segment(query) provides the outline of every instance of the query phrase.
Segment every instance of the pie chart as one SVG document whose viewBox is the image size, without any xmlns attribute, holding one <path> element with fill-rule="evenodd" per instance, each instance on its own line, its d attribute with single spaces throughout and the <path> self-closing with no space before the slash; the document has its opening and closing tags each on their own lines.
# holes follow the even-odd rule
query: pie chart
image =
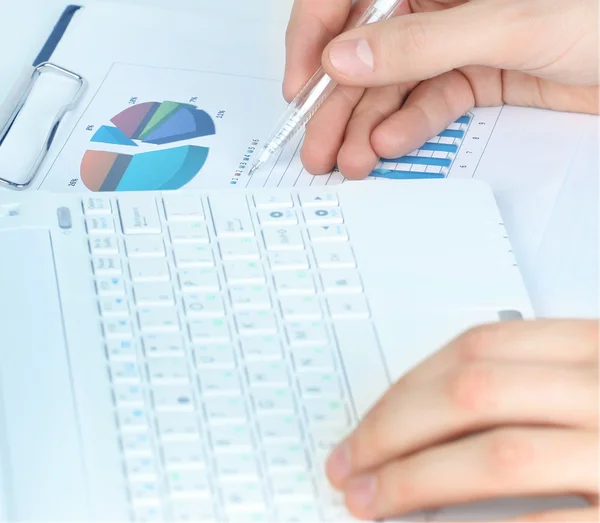
<svg viewBox="0 0 600 523">
<path fill-rule="evenodd" d="M 202 146 L 177 144 L 178 142 L 215 135 L 216 131 L 214 122 L 209 114 L 193 105 L 169 101 L 141 103 L 131 106 L 109 120 L 112 125 L 102 125 L 93 136 L 90 142 L 131 147 L 131 154 L 88 149 L 82 159 L 80 172 L 82 181 L 89 190 L 96 192 L 168 190 L 176 190 L 186 185 L 201 171 L 208 157 L 209 149 Z M 147 152 L 135 153 L 135 149 L 142 143 L 157 146 L 169 146 Z"/>
</svg>

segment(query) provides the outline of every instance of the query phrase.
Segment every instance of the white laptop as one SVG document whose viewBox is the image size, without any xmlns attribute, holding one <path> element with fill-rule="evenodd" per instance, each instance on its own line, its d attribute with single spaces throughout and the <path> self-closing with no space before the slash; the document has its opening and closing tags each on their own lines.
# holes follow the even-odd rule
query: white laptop
<svg viewBox="0 0 600 523">
<path fill-rule="evenodd" d="M 89 197 L 39 193 L 0 192 L 0 497 L 5 521 L 113 521 L 290 522 L 343 521 L 349 518 L 324 478 L 323 463 L 331 449 L 395 380 L 462 330 L 480 323 L 531 317 L 530 303 L 493 197 L 487 186 L 472 180 L 442 180 L 427 182 L 353 183 L 318 189 L 166 193 L 97 193 Z"/>
</svg>

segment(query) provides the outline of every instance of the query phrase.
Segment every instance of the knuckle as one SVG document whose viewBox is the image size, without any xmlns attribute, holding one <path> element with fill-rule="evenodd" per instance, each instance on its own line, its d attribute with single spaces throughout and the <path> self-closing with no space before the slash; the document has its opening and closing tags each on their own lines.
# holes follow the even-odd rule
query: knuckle
<svg viewBox="0 0 600 523">
<path fill-rule="evenodd" d="M 502 429 L 490 434 L 487 449 L 487 468 L 487 473 L 492 481 L 496 480 L 503 484 L 507 481 L 512 483 L 524 470 L 530 469 L 535 457 L 535 449 L 532 437 L 523 431 L 512 429 Z"/>
<path fill-rule="evenodd" d="M 457 341 L 457 345 L 459 353 L 459 359 L 465 362 L 469 362 L 483 359 L 495 343 L 497 338 L 495 325 L 480 325 L 469 330 L 460 335 Z"/>
<path fill-rule="evenodd" d="M 447 396 L 451 405 L 456 409 L 474 412 L 485 412 L 489 411 L 494 402 L 494 396 L 498 388 L 496 385 L 497 380 L 495 371 L 492 365 L 485 363 L 470 363 L 460 367 L 449 374 L 447 382 Z"/>
</svg>

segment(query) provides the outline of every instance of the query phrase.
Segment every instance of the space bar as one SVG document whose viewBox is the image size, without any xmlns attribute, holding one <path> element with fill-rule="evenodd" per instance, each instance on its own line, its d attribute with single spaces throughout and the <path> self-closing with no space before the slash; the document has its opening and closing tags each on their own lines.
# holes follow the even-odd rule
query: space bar
<svg viewBox="0 0 600 523">
<path fill-rule="evenodd" d="M 0 232 L 1 257 L 0 284 L 2 295 L 0 302 L 0 397 L 3 402 L 0 411 L 4 417 L 0 425 L 0 444 L 6 446 L 10 462 L 8 479 L 11 493 L 8 520 L 83 520 L 88 518 L 84 477 L 65 341 L 49 231 L 42 229 L 20 229 Z"/>
</svg>

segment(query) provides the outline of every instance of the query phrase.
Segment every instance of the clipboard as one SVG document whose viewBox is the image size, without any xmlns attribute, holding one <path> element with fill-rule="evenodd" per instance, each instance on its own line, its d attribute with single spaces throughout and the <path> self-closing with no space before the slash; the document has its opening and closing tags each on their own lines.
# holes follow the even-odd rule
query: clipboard
<svg viewBox="0 0 600 523">
<path fill-rule="evenodd" d="M 82 76 L 76 73 L 50 61 L 54 51 L 61 40 L 74 16 L 82 6 L 76 5 L 69 5 L 65 9 L 57 22 L 48 38 L 32 64 L 32 69 L 30 74 L 21 85 L 17 86 L 16 102 L 8 111 L 8 118 L 5 122 L 0 121 L 0 148 L 2 146 L 22 111 L 28 99 L 38 80 L 43 74 L 52 73 L 60 75 L 76 83 L 77 88 L 69 103 L 59 109 L 49 129 L 40 151 L 25 179 L 19 182 L 10 179 L 0 174 L 0 186 L 15 190 L 24 190 L 32 184 L 40 167 L 52 145 L 56 133 L 65 115 L 76 107 L 78 102 L 86 87 L 86 81 Z"/>
</svg>

